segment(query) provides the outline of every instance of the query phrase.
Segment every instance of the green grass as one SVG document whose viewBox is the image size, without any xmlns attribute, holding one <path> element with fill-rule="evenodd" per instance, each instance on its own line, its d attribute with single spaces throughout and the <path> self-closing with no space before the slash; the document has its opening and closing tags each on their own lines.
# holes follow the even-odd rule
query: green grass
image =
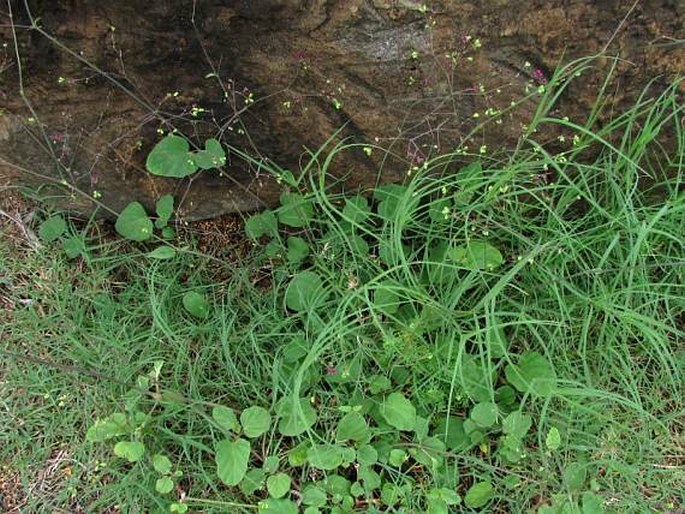
<svg viewBox="0 0 685 514">
<path fill-rule="evenodd" d="M 441 487 L 457 492 L 463 501 L 473 483 L 489 482 L 495 487 L 484 512 L 667 512 L 685 508 L 679 491 L 684 490 L 685 254 L 685 138 L 679 120 L 684 115 L 674 87 L 658 98 L 642 97 L 636 106 L 602 128 L 548 117 L 541 108 L 536 126 L 556 124 L 566 133 L 565 148 L 552 154 L 530 134 L 515 153 L 485 157 L 467 166 L 462 155 L 445 155 L 430 162 L 403 185 L 376 189 L 368 201 L 328 191 L 317 178 L 326 174 L 326 155 L 362 150 L 342 145 L 321 153 L 311 167 L 319 166 L 303 208 L 277 210 L 279 231 L 263 238 L 236 264 L 226 264 L 219 249 L 212 255 L 197 253 L 191 231 L 173 259 L 156 261 L 145 256 L 150 247 L 111 239 L 94 223 L 69 228 L 87 244 L 82 256 L 69 261 L 55 242 L 35 250 L 4 245 L 0 251 L 1 288 L 11 307 L 0 330 L 0 423 L 2 431 L 0 482 L 18 476 L 26 512 L 73 511 L 103 512 L 118 505 L 126 512 L 162 512 L 181 497 L 193 512 L 256 512 L 265 490 L 251 494 L 220 484 L 214 461 L 217 441 L 234 438 L 211 415 L 219 404 L 240 411 L 257 404 L 276 417 L 284 411 L 303 414 L 294 397 L 310 399 L 318 417 L 312 428 L 295 437 L 284 436 L 276 423 L 252 442 L 250 469 L 259 468 L 267 456 L 277 456 L 295 491 L 334 472 L 354 482 L 364 466 L 342 465 L 327 473 L 311 463 L 292 465 L 290 450 L 299 444 L 335 443 L 335 431 L 346 411 L 358 409 L 371 429 L 370 442 L 380 455 L 372 468 L 397 501 L 374 491 L 356 491 L 352 512 L 425 512 L 427 493 Z M 86 432 L 97 418 L 139 410 L 150 416 L 129 438 L 145 442 L 148 454 L 165 453 L 183 474 L 172 494 L 157 494 L 150 460 L 129 464 L 112 454 L 112 443 L 86 442 Z M 510 374 L 526 351 L 542 355 L 554 390 L 515 390 Z M 522 439 L 523 458 L 506 458 L 501 422 L 511 411 L 530 415 L 533 427 Z M 462 425 L 475 405 L 497 403 L 498 421 L 455 440 L 441 420 Z M 381 413 L 390 393 L 403 393 L 421 419 L 412 430 L 400 430 Z M 211 304 L 207 319 L 194 318 L 181 304 L 184 293 L 200 292 Z M 322 286 L 305 288 L 300 307 L 293 308 L 294 280 L 305 270 L 319 278 Z M 309 253 L 305 258 L 288 255 L 288 237 L 301 236 Z M 411 457 L 399 467 L 388 460 L 390 449 L 406 451 Z M 422 450 L 441 463 L 432 469 Z"/>
</svg>

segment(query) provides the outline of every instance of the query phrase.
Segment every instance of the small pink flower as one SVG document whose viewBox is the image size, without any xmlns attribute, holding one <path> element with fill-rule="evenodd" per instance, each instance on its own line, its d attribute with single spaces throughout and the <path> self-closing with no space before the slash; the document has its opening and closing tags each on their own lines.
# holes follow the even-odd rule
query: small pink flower
<svg viewBox="0 0 685 514">
<path fill-rule="evenodd" d="M 337 368 L 335 367 L 327 367 L 326 370 L 326 374 L 330 376 L 338 374 L 337 373 Z"/>
<path fill-rule="evenodd" d="M 531 76 L 534 80 L 535 80 L 540 84 L 547 84 L 548 80 L 542 70 L 538 68 L 537 68 L 532 71 Z"/>
</svg>

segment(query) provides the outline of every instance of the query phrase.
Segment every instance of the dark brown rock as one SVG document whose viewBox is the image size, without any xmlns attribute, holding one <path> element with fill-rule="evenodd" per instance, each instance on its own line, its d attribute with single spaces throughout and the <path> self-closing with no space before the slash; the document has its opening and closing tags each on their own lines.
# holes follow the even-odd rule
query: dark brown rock
<svg viewBox="0 0 685 514">
<path fill-rule="evenodd" d="M 509 111 L 509 106 L 545 81 L 560 63 L 601 52 L 620 57 L 608 92 L 616 110 L 628 105 L 653 76 L 658 90 L 685 70 L 683 1 L 655 1 L 534 0 L 528 2 L 440 0 L 214 0 L 153 2 L 77 0 L 31 1 L 28 13 L 22 1 L 12 1 L 15 29 L 11 31 L 7 12 L 3 13 L 0 36 L 7 46 L 0 58 L 0 176 L 40 183 L 67 183 L 71 207 L 88 212 L 94 205 L 92 196 L 114 212 L 135 198 L 151 206 L 159 195 L 172 192 L 181 204 L 181 213 L 190 220 L 257 208 L 275 203 L 282 189 L 268 168 L 275 165 L 295 170 L 337 130 L 337 141 L 376 144 L 389 150 L 387 155 L 377 149 L 369 158 L 360 146 L 340 153 L 328 172 L 349 187 L 368 186 L 380 181 L 401 180 L 412 165 L 419 165 L 432 155 L 466 145 L 474 152 L 485 144 L 489 150 L 516 144 L 535 107 L 535 95 Z M 145 172 L 145 155 L 160 138 L 157 129 L 178 129 L 197 145 L 213 136 L 253 157 L 247 160 L 232 152 L 226 169 L 201 172 L 190 180 L 159 179 Z M 599 70 L 575 80 L 559 103 L 559 113 L 581 120 L 593 101 L 612 60 L 600 58 L 592 63 Z M 486 113 L 503 112 L 500 125 Z M 20 68 L 26 98 L 20 96 Z M 14 52 L 15 33 L 21 68 Z M 30 27 L 37 17 L 40 29 Z"/>
</svg>

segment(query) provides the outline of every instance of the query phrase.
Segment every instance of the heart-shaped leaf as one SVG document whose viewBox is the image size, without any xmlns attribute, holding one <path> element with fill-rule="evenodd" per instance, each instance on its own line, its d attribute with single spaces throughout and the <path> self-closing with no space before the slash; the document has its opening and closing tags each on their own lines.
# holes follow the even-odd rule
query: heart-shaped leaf
<svg viewBox="0 0 685 514">
<path fill-rule="evenodd" d="M 264 235 L 275 236 L 278 231 L 278 221 L 274 213 L 270 211 L 265 211 L 265 212 L 253 215 L 249 218 L 247 220 L 245 224 L 245 229 L 247 236 L 253 239 L 258 239 Z"/>
<path fill-rule="evenodd" d="M 307 226 L 313 217 L 314 211 L 312 201 L 307 199 L 298 193 L 284 193 L 280 198 L 281 204 L 281 208 L 277 210 L 278 216 L 278 221 L 283 224 L 292 227 L 298 228 Z"/>
<path fill-rule="evenodd" d="M 188 141 L 182 137 L 174 135 L 169 135 L 156 144 L 148 156 L 146 162 L 146 167 L 149 172 L 158 176 L 181 178 L 191 175 L 197 171 L 197 167 L 194 161 L 193 156 L 189 149 Z"/>
<path fill-rule="evenodd" d="M 348 441 L 346 440 L 361 441 L 367 439 L 370 434 L 369 426 L 363 416 L 357 412 L 348 412 L 340 421 L 336 430 L 336 439 L 339 441 Z"/>
<path fill-rule="evenodd" d="M 296 264 L 301 262 L 309 253 L 309 245 L 303 238 L 296 236 L 288 238 L 286 242 L 287 250 L 286 259 L 287 257 L 288 262 Z"/>
<path fill-rule="evenodd" d="M 315 272 L 309 271 L 305 271 L 296 275 L 288 286 L 285 293 L 285 303 L 288 309 L 298 312 L 303 312 L 315 306 L 319 303 L 325 300 L 326 295 L 321 278 Z"/>
<path fill-rule="evenodd" d="M 172 479 L 168 476 L 164 476 L 156 480 L 155 487 L 156 491 L 162 494 L 167 494 L 171 492 L 174 488 L 174 483 Z"/>
<path fill-rule="evenodd" d="M 160 260 L 167 260 L 172 258 L 176 255 L 176 251 L 173 247 L 167 246 L 160 246 L 149 252 L 147 255 L 150 258 Z"/>
<path fill-rule="evenodd" d="M 152 459 L 153 467 L 158 473 L 163 474 L 167 474 L 171 471 L 172 464 L 170 460 L 167 456 L 160 454 L 155 454 Z"/>
<path fill-rule="evenodd" d="M 502 426 L 504 433 L 515 437 L 521 439 L 527 434 L 532 424 L 532 419 L 529 415 L 514 411 L 509 414 L 503 421 Z"/>
<path fill-rule="evenodd" d="M 281 498 L 270 498 L 259 503 L 259 514 L 298 514 L 298 507 L 293 501 Z"/>
<path fill-rule="evenodd" d="M 153 224 L 151 220 L 148 216 L 143 206 L 138 202 L 135 201 L 128 204 L 125 208 L 119 215 L 115 224 L 115 230 L 123 237 L 130 240 L 139 242 L 148 240 L 152 236 L 153 228 Z"/>
<path fill-rule="evenodd" d="M 218 140 L 212 138 L 207 140 L 205 143 L 205 149 L 198 151 L 193 154 L 193 158 L 196 165 L 200 168 L 204 170 L 215 168 L 219 168 L 225 165 L 226 161 L 226 153 Z"/>
<path fill-rule="evenodd" d="M 155 222 L 155 226 L 159 229 L 165 228 L 167 224 L 170 219 L 173 212 L 173 207 L 174 201 L 173 196 L 168 194 L 161 197 L 156 203 L 155 210 L 158 218 Z"/>
<path fill-rule="evenodd" d="M 470 415 L 470 419 L 480 427 L 487 428 L 496 424 L 498 415 L 498 409 L 495 403 L 487 402 L 482 402 L 475 405 L 471 411 Z"/>
<path fill-rule="evenodd" d="M 253 438 L 258 437 L 265 433 L 269 428 L 271 424 L 271 416 L 267 410 L 258 406 L 253 406 L 246 409 L 241 413 L 240 419 L 243 429 L 244 434 L 248 437 Z"/>
<path fill-rule="evenodd" d="M 40 225 L 39 234 L 40 239 L 47 243 L 55 241 L 66 231 L 67 227 L 66 221 L 60 216 L 52 216 L 46 220 Z"/>
<path fill-rule="evenodd" d="M 476 270 L 494 269 L 500 266 L 504 261 L 503 257 L 499 250 L 493 246 L 485 242 L 476 240 L 472 240 L 466 244 L 453 249 L 451 256 L 454 262 L 465 267 Z"/>
<path fill-rule="evenodd" d="M 145 447 L 143 443 L 134 441 L 118 441 L 114 447 L 114 452 L 116 456 L 126 458 L 130 462 L 135 462 L 141 459 L 145 451 Z"/>
<path fill-rule="evenodd" d="M 202 319 L 208 318 L 210 311 L 210 305 L 203 295 L 194 291 L 190 291 L 184 294 L 182 301 L 184 308 L 193 316 Z"/>
<path fill-rule="evenodd" d="M 287 474 L 283 473 L 278 473 L 268 477 L 266 482 L 267 490 L 272 498 L 280 498 L 284 496 L 289 492 L 291 484 L 291 479 Z"/>
<path fill-rule="evenodd" d="M 281 434 L 288 437 L 293 437 L 301 434 L 313 426 L 317 419 L 317 415 L 307 398 L 301 398 L 294 403 L 291 398 L 286 398 L 278 404 L 277 412 L 280 418 L 278 425 L 278 429 Z"/>
<path fill-rule="evenodd" d="M 212 417 L 223 429 L 231 431 L 235 431 L 238 426 L 238 421 L 236 416 L 233 410 L 227 407 L 223 406 L 215 406 L 212 410 Z"/>
<path fill-rule="evenodd" d="M 309 464 L 313 467 L 321 470 L 330 471 L 337 469 L 343 463 L 343 454 L 341 446 L 322 444 L 312 446 L 307 453 L 307 457 Z"/>
<path fill-rule="evenodd" d="M 125 413 L 114 413 L 103 419 L 97 419 L 93 425 L 87 430 L 86 436 L 86 440 L 90 442 L 103 442 L 113 438 L 130 432 L 131 428 Z"/>
<path fill-rule="evenodd" d="M 396 291 L 398 285 L 390 280 L 379 283 L 374 293 L 374 306 L 382 312 L 388 314 L 393 314 L 398 311 L 400 304 L 400 298 Z"/>
<path fill-rule="evenodd" d="M 542 397 L 550 396 L 554 392 L 556 384 L 556 374 L 550 362 L 538 352 L 528 351 L 521 354 L 517 365 L 509 364 L 505 369 L 505 374 L 508 382 L 520 392 Z"/>
<path fill-rule="evenodd" d="M 494 496 L 494 488 L 491 482 L 486 481 L 476 483 L 469 488 L 464 498 L 464 503 L 469 507 L 475 509 L 485 506 Z"/>
<path fill-rule="evenodd" d="M 235 486 L 242 480 L 246 473 L 250 454 L 250 444 L 247 440 L 241 439 L 234 440 L 236 441 L 223 440 L 218 443 L 216 447 L 215 461 L 217 468 L 217 474 L 220 480 L 225 484 L 231 486 Z"/>
<path fill-rule="evenodd" d="M 416 410 L 410 400 L 400 393 L 395 392 L 387 396 L 380 407 L 380 412 L 387 423 L 399 430 L 410 431 L 414 430 L 416 426 Z"/>
</svg>

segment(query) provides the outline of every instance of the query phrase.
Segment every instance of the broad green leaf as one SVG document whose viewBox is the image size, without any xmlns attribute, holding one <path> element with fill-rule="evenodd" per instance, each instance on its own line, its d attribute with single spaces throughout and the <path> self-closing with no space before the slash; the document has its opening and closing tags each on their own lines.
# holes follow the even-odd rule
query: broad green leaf
<svg viewBox="0 0 685 514">
<path fill-rule="evenodd" d="M 147 254 L 148 258 L 160 260 L 165 260 L 173 258 L 176 254 L 176 250 L 170 246 L 160 246 L 151 251 Z"/>
<path fill-rule="evenodd" d="M 489 402 L 482 402 L 475 405 L 472 409 L 470 415 L 470 419 L 480 427 L 485 428 L 489 428 L 497 423 L 498 411 L 496 404 Z"/>
<path fill-rule="evenodd" d="M 292 467 L 296 467 L 303 466 L 307 461 L 307 454 L 308 450 L 311 446 L 311 444 L 307 439 L 293 448 L 288 452 L 288 464 Z"/>
<path fill-rule="evenodd" d="M 130 202 L 119 215 L 115 224 L 115 230 L 123 237 L 130 240 L 139 242 L 148 240 L 152 235 L 154 226 L 152 221 L 148 216 L 143 206 L 138 202 Z"/>
<path fill-rule="evenodd" d="M 309 245 L 303 238 L 296 236 L 288 238 L 286 242 L 287 250 L 286 257 L 288 262 L 297 264 L 306 258 L 309 253 Z"/>
<path fill-rule="evenodd" d="M 155 222 L 155 226 L 159 229 L 166 227 L 170 219 L 173 212 L 174 203 L 174 199 L 172 195 L 168 194 L 160 197 L 156 204 L 155 210 L 158 218 Z"/>
<path fill-rule="evenodd" d="M 289 492 L 291 484 L 291 479 L 287 474 L 283 473 L 278 473 L 268 477 L 266 483 L 268 493 L 274 498 L 280 498 L 284 496 Z"/>
<path fill-rule="evenodd" d="M 121 413 L 113 413 L 113 414 L 103 419 L 99 419 L 87 430 L 86 439 L 89 442 L 103 442 L 115 437 L 129 433 L 132 430 L 125 414 Z"/>
<path fill-rule="evenodd" d="M 509 414 L 502 422 L 502 426 L 504 433 L 522 439 L 528 432 L 532 424 L 532 419 L 529 415 L 514 411 Z"/>
<path fill-rule="evenodd" d="M 603 514 L 605 511 L 604 506 L 604 502 L 602 497 L 596 494 L 591 491 L 585 491 L 582 495 L 582 514 Z"/>
<path fill-rule="evenodd" d="M 244 434 L 248 437 L 253 438 L 259 437 L 267 431 L 271 424 L 271 416 L 267 410 L 258 406 L 253 406 L 243 411 L 240 416 L 240 421 L 242 425 Z"/>
<path fill-rule="evenodd" d="M 269 259 L 283 259 L 286 252 L 282 245 L 280 241 L 276 240 L 272 240 L 267 243 L 263 250 L 263 254 Z"/>
<path fill-rule="evenodd" d="M 446 502 L 442 498 L 434 496 L 428 495 L 427 498 L 427 505 L 428 507 L 427 514 L 449 514 L 449 508 Z"/>
<path fill-rule="evenodd" d="M 381 202 L 390 199 L 395 199 L 403 197 L 407 192 L 407 186 L 398 184 L 385 184 L 374 189 L 373 194 L 374 199 Z"/>
<path fill-rule="evenodd" d="M 401 199 L 406 195 L 407 187 L 402 185 L 394 184 L 390 184 L 378 187 L 374 191 L 373 196 L 379 203 L 377 207 L 377 212 L 380 217 L 386 220 L 392 220 L 396 215 Z"/>
<path fill-rule="evenodd" d="M 359 448 L 356 453 L 356 459 L 358 463 L 364 466 L 371 466 L 376 464 L 378 460 L 378 452 L 371 444 L 367 444 Z"/>
<path fill-rule="evenodd" d="M 309 271 L 304 271 L 294 276 L 287 288 L 285 294 L 285 303 L 288 309 L 298 312 L 303 312 L 325 300 L 326 294 L 321 278 L 315 272 Z"/>
<path fill-rule="evenodd" d="M 258 509 L 259 514 L 298 514 L 298 509 L 296 504 L 292 500 L 282 499 L 270 498 L 258 503 L 259 511 Z"/>
<path fill-rule="evenodd" d="M 188 510 L 189 509 L 188 504 L 175 502 L 169 505 L 169 510 L 171 513 L 180 514 L 185 514 Z"/>
<path fill-rule="evenodd" d="M 134 441 L 118 441 L 114 447 L 114 454 L 119 457 L 126 458 L 130 462 L 135 462 L 141 459 L 145 452 L 145 447 L 143 443 Z"/>
<path fill-rule="evenodd" d="M 205 141 L 205 150 L 200 150 L 192 154 L 196 166 L 204 170 L 215 168 L 219 168 L 225 165 L 226 161 L 226 152 L 218 141 L 212 138 Z"/>
<path fill-rule="evenodd" d="M 223 429 L 231 431 L 237 431 L 238 427 L 239 427 L 237 418 L 233 410 L 227 407 L 223 406 L 215 406 L 212 410 L 212 417 Z"/>
<path fill-rule="evenodd" d="M 250 455 L 250 444 L 247 440 L 241 439 L 234 440 L 236 441 L 223 440 L 218 443 L 216 449 L 215 460 L 217 468 L 217 474 L 220 480 L 225 484 L 229 486 L 237 485 L 242 480 L 246 473 Z"/>
<path fill-rule="evenodd" d="M 342 212 L 343 216 L 353 223 L 359 224 L 368 218 L 371 212 L 368 201 L 364 196 L 355 196 L 345 200 L 345 206 Z"/>
<path fill-rule="evenodd" d="M 358 235 L 354 234 L 347 236 L 347 243 L 351 251 L 361 256 L 367 256 L 370 250 L 369 245 L 364 238 Z"/>
<path fill-rule="evenodd" d="M 488 316 L 486 320 L 486 337 L 487 345 L 489 349 L 491 358 L 496 359 L 504 357 L 506 355 L 509 344 L 501 322 L 495 315 L 491 316 Z"/>
<path fill-rule="evenodd" d="M 327 495 L 325 491 L 316 485 L 312 484 L 308 484 L 303 487 L 302 493 L 302 500 L 304 504 L 317 507 L 322 507 L 326 505 L 327 499 Z"/>
<path fill-rule="evenodd" d="M 155 454 L 152 459 L 153 467 L 158 473 L 163 474 L 167 474 L 171 471 L 172 464 L 170 460 L 167 456 L 160 454 Z"/>
<path fill-rule="evenodd" d="M 63 240 L 62 247 L 65 253 L 69 259 L 73 259 L 85 253 L 86 251 L 86 247 L 82 237 L 75 235 L 67 238 Z"/>
<path fill-rule="evenodd" d="M 288 363 L 292 363 L 296 362 L 303 357 L 307 355 L 308 349 L 305 339 L 301 336 L 295 336 L 283 349 L 283 355 L 284 361 Z"/>
<path fill-rule="evenodd" d="M 567 464 L 563 472 L 564 483 L 569 490 L 573 492 L 579 492 L 585 484 L 587 477 L 587 473 L 586 466 L 578 462 L 572 462 Z"/>
<path fill-rule="evenodd" d="M 190 291 L 185 293 L 182 299 L 182 303 L 187 312 L 196 318 L 207 319 L 210 313 L 210 305 L 203 295 L 194 291 Z"/>
<path fill-rule="evenodd" d="M 350 491 L 350 481 L 343 477 L 339 475 L 335 474 L 329 474 L 323 482 L 323 486 L 328 493 L 333 496 L 341 496 L 348 495 Z"/>
<path fill-rule="evenodd" d="M 534 396 L 544 397 L 549 396 L 554 392 L 556 383 L 556 374 L 553 367 L 547 359 L 537 352 L 531 351 L 527 351 L 521 355 L 517 365 L 510 364 L 505 367 L 505 374 L 508 382 L 520 392 L 524 393 L 528 392 Z"/>
<path fill-rule="evenodd" d="M 50 243 L 56 240 L 66 232 L 67 226 L 66 221 L 60 216 L 52 216 L 41 223 L 39 230 L 39 236 L 42 241 L 46 243 Z"/>
<path fill-rule="evenodd" d="M 389 390 L 392 384 L 389 378 L 385 376 L 381 375 L 372 375 L 368 380 L 368 384 L 369 390 L 373 395 Z"/>
<path fill-rule="evenodd" d="M 239 485 L 241 492 L 247 496 L 254 494 L 258 490 L 263 489 L 263 484 L 266 474 L 264 470 L 260 468 L 250 469 L 244 476 Z"/>
<path fill-rule="evenodd" d="M 419 463 L 423 465 L 428 469 L 433 470 L 439 469 L 444 461 L 445 452 L 446 448 L 444 443 L 440 439 L 433 437 L 427 437 L 421 441 L 420 445 L 417 446 L 410 449 L 411 456 Z"/>
<path fill-rule="evenodd" d="M 427 495 L 428 507 L 428 514 L 449 514 L 449 505 L 460 505 L 461 499 L 455 491 L 445 488 L 436 488 L 429 491 Z"/>
<path fill-rule="evenodd" d="M 410 431 L 414 430 L 416 426 L 416 409 L 410 401 L 400 393 L 395 392 L 386 397 L 380 407 L 380 412 L 387 423 L 399 430 Z"/>
<path fill-rule="evenodd" d="M 396 291 L 397 284 L 391 281 L 383 281 L 378 284 L 374 293 L 374 306 L 382 312 L 389 314 L 395 314 L 399 309 L 400 303 L 400 299 Z"/>
<path fill-rule="evenodd" d="M 149 172 L 155 175 L 167 177 L 182 178 L 191 175 L 197 171 L 197 167 L 193 159 L 187 140 L 182 137 L 174 135 L 169 135 L 156 144 L 148 156 L 146 162 L 146 167 Z"/>
<path fill-rule="evenodd" d="M 434 489 L 428 494 L 440 497 L 449 505 L 457 505 L 461 503 L 461 499 L 457 492 L 451 489 L 448 489 L 443 487 L 443 488 Z"/>
<path fill-rule="evenodd" d="M 343 461 L 343 454 L 341 446 L 322 444 L 310 447 L 307 454 L 307 458 L 310 465 L 315 468 L 327 471 L 332 471 L 339 467 Z"/>
<path fill-rule="evenodd" d="M 277 211 L 278 221 L 283 224 L 292 227 L 299 228 L 307 226 L 313 218 L 314 212 L 312 201 L 297 193 L 285 193 L 280 196 L 281 206 Z"/>
<path fill-rule="evenodd" d="M 416 439 L 419 441 L 423 441 L 428 435 L 430 429 L 430 425 L 429 420 L 420 416 L 416 416 L 416 422 L 414 430 Z"/>
<path fill-rule="evenodd" d="M 156 491 L 161 494 L 167 494 L 171 492 L 174 488 L 174 483 L 172 479 L 168 476 L 164 476 L 156 480 L 155 487 Z"/>
<path fill-rule="evenodd" d="M 549 430 L 545 442 L 546 446 L 550 451 L 554 451 L 560 448 L 561 444 L 561 434 L 558 428 L 553 426 Z"/>
<path fill-rule="evenodd" d="M 340 421 L 336 430 L 336 439 L 339 441 L 348 441 L 346 440 L 361 441 L 366 440 L 369 436 L 370 432 L 368 424 L 362 415 L 357 412 L 348 412 Z"/>
<path fill-rule="evenodd" d="M 263 463 L 262 468 L 266 473 L 275 473 L 279 466 L 279 457 L 275 455 L 272 455 L 265 458 Z"/>
<path fill-rule="evenodd" d="M 171 227 L 170 226 L 166 226 L 162 228 L 161 233 L 162 237 L 165 239 L 170 239 L 174 238 L 176 234 L 175 230 Z M 185 504 L 181 504 L 184 505 L 185 507 Z"/>
<path fill-rule="evenodd" d="M 483 241 L 471 240 L 467 244 L 454 248 L 451 254 L 452 259 L 455 263 L 468 268 L 480 270 L 489 269 L 494 269 L 500 266 L 504 261 L 503 257 L 499 250 L 493 246 Z"/>
<path fill-rule="evenodd" d="M 381 484 L 381 478 L 379 474 L 371 467 L 365 466 L 360 466 L 357 472 L 358 479 L 363 483 L 365 492 L 368 494 L 370 494 L 375 490 L 380 488 Z"/>
<path fill-rule="evenodd" d="M 402 490 L 396 485 L 388 482 L 384 482 L 381 489 L 381 494 L 380 499 L 385 505 L 389 507 L 393 507 L 401 498 Z"/>
<path fill-rule="evenodd" d="M 464 502 L 466 506 L 475 509 L 485 506 L 494 496 L 495 491 L 491 481 L 482 481 L 471 486 L 464 497 Z"/>
<path fill-rule="evenodd" d="M 388 459 L 389 464 L 395 467 L 399 468 L 407 461 L 408 455 L 406 451 L 401 449 L 392 449 L 389 454 Z"/>
<path fill-rule="evenodd" d="M 515 408 L 517 404 L 517 394 L 513 387 L 508 385 L 504 385 L 496 389 L 494 394 L 495 402 L 502 407 L 509 409 Z"/>
<path fill-rule="evenodd" d="M 313 426 L 317 419 L 317 415 L 307 398 L 301 398 L 294 403 L 291 398 L 286 398 L 279 403 L 278 412 L 279 418 L 278 429 L 281 434 L 288 437 L 294 437 L 301 434 Z"/>
<path fill-rule="evenodd" d="M 474 402 L 487 402 L 491 400 L 492 396 L 492 384 L 494 380 L 494 370 L 490 370 L 490 375 L 488 378 L 488 369 L 479 360 L 469 355 L 463 354 L 460 377 L 465 391 Z"/>
<path fill-rule="evenodd" d="M 245 224 L 245 229 L 247 236 L 255 240 L 265 235 L 270 236 L 275 236 L 278 232 L 278 222 L 276 217 L 272 211 L 265 211 L 265 212 L 253 215 L 248 218 Z"/>
<path fill-rule="evenodd" d="M 457 452 L 465 450 L 471 447 L 471 442 L 469 437 L 464 429 L 464 419 L 455 417 L 442 418 L 435 429 L 434 436 L 440 438 L 449 450 Z"/>
</svg>

